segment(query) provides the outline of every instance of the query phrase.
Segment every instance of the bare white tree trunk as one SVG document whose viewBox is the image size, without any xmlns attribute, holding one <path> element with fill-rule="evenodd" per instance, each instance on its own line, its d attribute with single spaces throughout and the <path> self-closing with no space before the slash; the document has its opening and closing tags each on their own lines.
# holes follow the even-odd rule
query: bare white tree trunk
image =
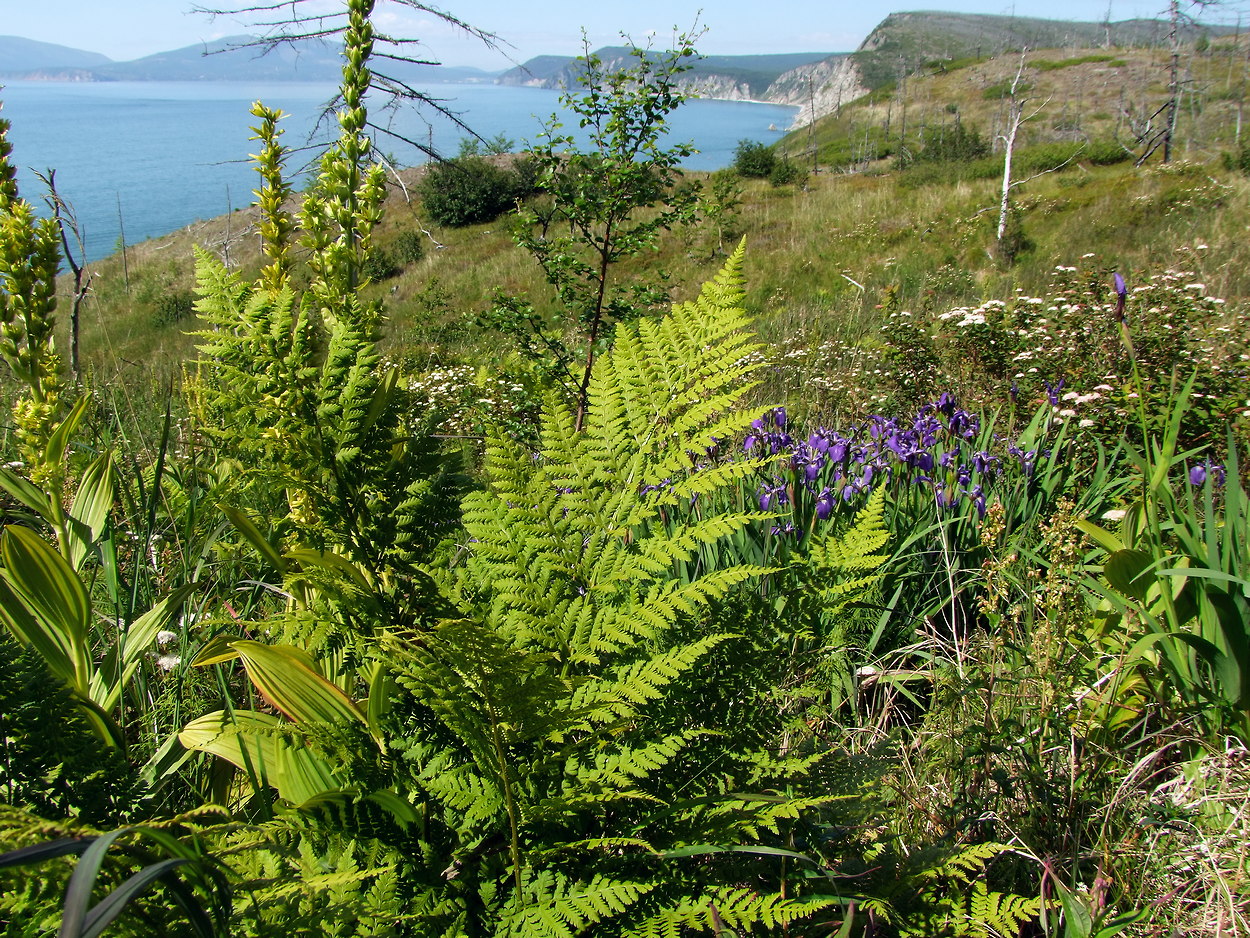
<svg viewBox="0 0 1250 938">
<path fill-rule="evenodd" d="M 1004 143 L 1004 167 L 996 241 L 1001 246 L 1006 233 L 1010 212 L 1010 197 L 1012 186 L 1012 164 L 1015 144 L 1019 128 L 1023 120 L 1025 100 L 1020 95 L 1020 85 L 1025 65 L 1026 48 L 1021 54 L 1020 64 L 1010 89 L 1008 115 L 1006 131 L 1000 137 Z"/>
<path fill-rule="evenodd" d="M 997 229 L 997 241 L 1001 244 L 1006 232 L 1010 208 L 1010 195 L 1012 184 L 1012 164 L 1014 148 L 1022 111 L 1018 103 L 1013 100 L 1011 108 L 1007 132 L 1002 138 L 1005 144 L 1004 157 L 1004 168 L 1000 204 L 1000 211 Z"/>
</svg>

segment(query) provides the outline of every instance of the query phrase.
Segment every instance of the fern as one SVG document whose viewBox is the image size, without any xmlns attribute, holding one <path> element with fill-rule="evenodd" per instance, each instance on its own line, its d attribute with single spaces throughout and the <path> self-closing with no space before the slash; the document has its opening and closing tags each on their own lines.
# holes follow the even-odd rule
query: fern
<svg viewBox="0 0 1250 938">
<path fill-rule="evenodd" d="M 141 788 L 137 772 L 118 751 L 103 744 L 83 718 L 68 689 L 51 676 L 38 655 L 0 636 L 0 802 L 49 818 L 73 818 L 88 824 L 119 824 L 134 818 L 141 810 Z M 50 737 L 56 741 L 54 748 L 46 745 Z"/>
<path fill-rule="evenodd" d="M 325 832 L 294 817 L 285 817 L 268 823 L 231 830 L 210 829 L 208 835 L 216 856 L 229 868 L 235 883 L 234 929 L 259 934 L 280 930 L 284 936 L 392 936 L 401 934 L 399 926 L 406 917 L 399 887 L 400 856 L 384 844 Z"/>
<path fill-rule="evenodd" d="M 756 470 L 757 462 L 704 469 L 688 455 L 741 432 L 751 420 L 742 405 L 761 357 L 741 309 L 741 247 L 714 281 L 664 319 L 618 329 L 615 348 L 595 365 L 583 428 L 564 401 L 550 400 L 535 453 L 498 433 L 487 439 L 487 488 L 464 499 L 465 558 L 444 588 L 461 612 L 425 635 L 393 635 L 386 645 L 396 681 L 408 697 L 396 701 L 389 733 L 399 766 L 453 846 L 451 886 L 479 930 L 495 934 L 668 933 L 717 927 L 772 929 L 826 907 L 828 899 L 784 899 L 733 845 L 779 842 L 803 816 L 822 810 L 830 796 L 800 793 L 822 760 L 816 754 L 772 751 L 782 726 L 775 706 L 757 706 L 743 723 L 741 683 L 759 680 L 754 637 L 716 626 L 778 570 L 745 563 L 695 569 L 696 557 L 765 518 L 755 511 L 711 512 L 670 526 L 675 510 L 698 498 L 710 502 Z M 875 502 L 844 542 L 829 541 L 809 574 L 830 588 L 811 602 L 844 601 L 863 589 L 882 540 L 880 504 Z M 678 874 L 655 858 L 690 845 L 724 845 Z M 835 590 L 839 576 L 852 576 L 856 583 Z"/>
<path fill-rule="evenodd" d="M 1008 846 L 991 841 L 917 855 L 902 861 L 889 882 L 883 882 L 862 907 L 895 926 L 900 934 L 919 936 L 975 936 L 979 938 L 996 938 L 1018 935 L 1042 913 L 1041 898 L 1000 892 L 990 888 L 987 881 L 990 862 L 1012 850 Z"/>
</svg>

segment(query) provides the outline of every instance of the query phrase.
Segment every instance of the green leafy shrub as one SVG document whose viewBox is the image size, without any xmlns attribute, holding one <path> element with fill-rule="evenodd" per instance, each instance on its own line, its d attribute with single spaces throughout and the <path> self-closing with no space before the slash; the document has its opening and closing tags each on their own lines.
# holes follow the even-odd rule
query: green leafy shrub
<svg viewBox="0 0 1250 938">
<path fill-rule="evenodd" d="M 741 176 L 749 178 L 768 178 L 777 164 L 777 158 L 773 149 L 764 143 L 744 139 L 739 142 L 734 153 L 733 169 Z"/>
<path fill-rule="evenodd" d="M 173 325 L 191 316 L 194 312 L 195 296 L 191 291 L 175 291 L 162 294 L 156 299 L 153 317 L 153 323 L 159 327 Z"/>
<path fill-rule="evenodd" d="M 1029 63 L 1029 67 L 1042 71 L 1054 71 L 1084 64 L 1105 64 L 1109 67 L 1124 67 L 1128 62 L 1109 54 L 1095 53 L 1082 56 L 1059 60 L 1035 59 Z"/>
<path fill-rule="evenodd" d="M 1032 89 L 1032 85 L 1027 82 L 1018 82 L 1014 79 L 1007 79 L 984 88 L 981 95 L 984 100 L 994 101 L 1006 99 L 1014 94 L 1023 95 Z"/>
<path fill-rule="evenodd" d="M 361 275 L 371 282 L 379 282 L 395 276 L 401 272 L 401 268 L 392 255 L 387 249 L 375 245 L 365 254 L 361 266 Z"/>
<path fill-rule="evenodd" d="M 519 196 L 517 176 L 484 157 L 466 156 L 430 165 L 420 184 L 419 190 L 426 211 L 436 223 L 452 227 L 459 227 L 492 220 L 513 206 Z"/>
<path fill-rule="evenodd" d="M 1231 171 L 1236 171 L 1245 176 L 1250 176 L 1250 145 L 1243 143 L 1238 149 L 1223 154 L 1223 160 L 1225 167 Z"/>
<path fill-rule="evenodd" d="M 423 259 L 425 255 L 424 237 L 420 232 L 409 230 L 403 230 L 396 237 L 392 246 L 395 257 L 400 264 L 405 266 L 417 263 Z"/>
<path fill-rule="evenodd" d="M 795 184 L 805 181 L 807 173 L 802 167 L 788 159 L 782 159 L 777 161 L 768 176 L 770 184 L 775 187 Z"/>
<path fill-rule="evenodd" d="M 658 248 L 665 232 L 695 222 L 700 185 L 685 178 L 680 163 L 695 151 L 689 143 L 667 141 L 668 117 L 686 98 L 678 82 L 697 56 L 689 37 L 677 34 L 673 48 L 663 52 L 632 46 L 623 61 L 605 60 L 588 50 L 578 61 L 580 91 L 563 94 L 560 100 L 586 134 L 582 140 L 566 131 L 557 115 L 552 116 L 529 158 L 537 189 L 547 197 L 533 200 L 518 211 L 512 227 L 514 240 L 538 263 L 566 318 L 551 334 L 526 298 L 499 294 L 492 322 L 515 341 L 522 352 L 545 364 L 549 375 L 584 405 L 594 359 L 610 342 L 614 326 L 668 302 L 664 271 L 644 277 L 626 274 L 625 262 Z"/>
<path fill-rule="evenodd" d="M 974 128 L 957 119 L 952 124 L 926 128 L 921 137 L 921 147 L 915 159 L 922 162 L 952 162 L 971 163 L 990 156 L 991 148 L 989 142 Z"/>
<path fill-rule="evenodd" d="M 1134 155 L 1114 139 L 1088 142 L 1056 142 L 1040 144 L 1019 148 L 1013 158 L 1013 165 L 1019 174 L 1029 174 L 1070 167 L 1082 163 L 1097 165 L 1110 165 L 1131 160 Z"/>
</svg>

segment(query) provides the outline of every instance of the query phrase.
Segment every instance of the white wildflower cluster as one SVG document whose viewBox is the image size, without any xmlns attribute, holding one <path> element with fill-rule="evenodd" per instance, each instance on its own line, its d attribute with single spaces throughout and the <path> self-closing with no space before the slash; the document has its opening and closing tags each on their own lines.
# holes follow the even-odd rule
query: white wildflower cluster
<svg viewBox="0 0 1250 938">
<path fill-rule="evenodd" d="M 1184 270 L 1169 270 L 1129 286 L 1122 317 L 1109 272 L 1092 276 L 1072 265 L 1056 265 L 1053 289 L 1037 297 L 1019 291 L 1011 303 L 990 299 L 974 307 L 956 307 L 935 317 L 936 339 L 947 372 L 985 382 L 986 392 L 1012 390 L 1013 400 L 1051 404 L 1057 419 L 1074 419 L 1081 427 L 1113 430 L 1122 425 L 1137 402 L 1130 391 L 1134 362 L 1160 395 L 1174 372 L 1185 376 L 1197 366 L 1201 376 L 1194 400 L 1211 403 L 1216 411 L 1227 410 L 1231 388 L 1233 403 L 1240 395 L 1250 407 L 1250 380 L 1243 336 L 1250 334 L 1250 323 L 1244 312 L 1228 310 L 1222 299 L 1210 295 L 1205 281 Z"/>
<path fill-rule="evenodd" d="M 954 320 L 953 324 L 959 328 L 964 328 L 969 326 L 982 325 L 986 323 L 985 312 L 979 309 L 957 308 L 946 313 L 939 315 L 938 319 L 942 321 L 950 321 Z"/>
<path fill-rule="evenodd" d="M 480 433 L 484 421 L 510 418 L 524 408 L 527 395 L 524 386 L 509 375 L 465 365 L 454 365 L 449 367 L 428 371 L 409 379 L 407 387 L 421 407 L 440 416 L 438 430 L 443 433 L 473 435 Z"/>
<path fill-rule="evenodd" d="M 859 413 L 870 403 L 866 393 L 866 385 L 873 382 L 866 363 L 874 356 L 860 345 L 840 338 L 814 341 L 807 330 L 802 327 L 786 331 L 767 363 L 767 371 L 783 385 L 779 389 L 767 388 L 766 393 L 780 399 L 801 395 L 809 402 L 814 413 Z"/>
</svg>

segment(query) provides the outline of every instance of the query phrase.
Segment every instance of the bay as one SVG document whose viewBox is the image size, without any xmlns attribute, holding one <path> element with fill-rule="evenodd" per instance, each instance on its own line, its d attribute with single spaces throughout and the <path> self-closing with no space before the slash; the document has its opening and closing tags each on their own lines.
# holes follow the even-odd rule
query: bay
<svg viewBox="0 0 1250 938">
<path fill-rule="evenodd" d="M 324 105 L 337 89 L 330 83 L 268 82 L 136 82 L 70 83 L 12 82 L 1 90 L 22 196 L 38 205 L 43 189 L 31 171 L 55 168 L 58 191 L 75 209 L 84 233 L 88 261 L 114 253 L 123 234 L 129 245 L 250 204 L 257 177 L 246 155 L 255 151 L 248 108 L 255 99 L 288 112 L 284 142 L 293 147 L 308 145 Z M 775 105 L 699 99 L 685 102 L 672 117 L 669 140 L 691 141 L 699 152 L 683 163 L 690 170 L 714 170 L 728 165 L 739 139 L 773 142 L 791 124 L 796 108 Z M 483 138 L 502 135 L 522 147 L 540 133 L 542 125 L 558 108 L 558 95 L 550 90 L 490 85 L 448 84 L 421 86 L 420 90 L 441 102 Z M 431 110 L 407 106 L 395 112 L 373 111 L 374 121 L 390 123 L 397 134 L 452 155 L 467 132 Z M 424 161 L 419 151 L 391 138 L 380 137 L 377 146 L 402 166 Z M 570 128 L 576 128 L 576 120 L 563 115 Z"/>
</svg>

